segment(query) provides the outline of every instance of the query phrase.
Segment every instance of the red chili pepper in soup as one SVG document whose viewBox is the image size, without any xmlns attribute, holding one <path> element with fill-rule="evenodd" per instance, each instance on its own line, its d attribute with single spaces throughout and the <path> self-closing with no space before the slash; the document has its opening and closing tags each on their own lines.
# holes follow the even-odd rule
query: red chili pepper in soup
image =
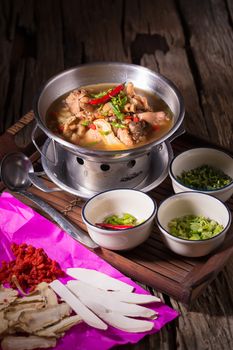
<svg viewBox="0 0 233 350">
<path fill-rule="evenodd" d="M 89 104 L 95 105 L 102 104 L 107 102 L 113 97 L 119 94 L 124 88 L 125 84 L 120 84 L 109 92 L 107 93 L 103 96 L 99 98 L 89 100 Z"/>
</svg>

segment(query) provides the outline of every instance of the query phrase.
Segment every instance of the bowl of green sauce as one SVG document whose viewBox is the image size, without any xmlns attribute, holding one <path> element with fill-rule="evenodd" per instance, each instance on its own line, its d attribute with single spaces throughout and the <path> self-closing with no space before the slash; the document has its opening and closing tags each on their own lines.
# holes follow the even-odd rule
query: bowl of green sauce
<svg viewBox="0 0 233 350">
<path fill-rule="evenodd" d="M 231 213 L 225 204 L 220 200 L 213 196 L 199 192 L 191 191 L 178 193 L 164 200 L 158 208 L 156 216 L 157 223 L 163 238 L 164 243 L 174 252 L 180 255 L 191 257 L 198 257 L 207 255 L 220 246 L 223 242 L 226 236 L 228 230 L 231 224 Z"/>
<path fill-rule="evenodd" d="M 115 189 L 102 192 L 89 199 L 82 208 L 82 218 L 92 239 L 101 247 L 113 250 L 129 250 L 139 245 L 149 238 L 154 224 L 154 220 L 157 208 L 156 202 L 146 193 L 132 189 L 125 189 Z"/>
<path fill-rule="evenodd" d="M 233 157 L 220 149 L 203 147 L 204 148 L 194 148 L 181 153 L 172 160 L 169 167 L 169 175 L 172 181 L 172 185 L 175 193 L 187 191 L 199 191 L 213 196 L 225 202 L 233 195 Z"/>
</svg>

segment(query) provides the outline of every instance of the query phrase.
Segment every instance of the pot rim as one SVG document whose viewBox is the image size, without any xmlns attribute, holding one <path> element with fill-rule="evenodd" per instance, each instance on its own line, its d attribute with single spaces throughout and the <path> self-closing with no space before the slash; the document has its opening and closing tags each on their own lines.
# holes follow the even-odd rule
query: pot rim
<svg viewBox="0 0 233 350">
<path fill-rule="evenodd" d="M 174 134 L 181 125 L 183 121 L 185 113 L 184 100 L 180 92 L 173 82 L 168 79 L 159 73 L 155 72 L 149 68 L 134 64 L 121 62 L 96 62 L 92 63 L 81 64 L 76 66 L 65 70 L 53 76 L 43 84 L 39 89 L 33 100 L 33 109 L 37 125 L 47 136 L 63 146 L 68 149 L 78 153 L 93 156 L 104 156 L 111 157 L 116 155 L 137 154 L 143 153 L 155 146 L 162 143 L 167 140 Z M 122 66 L 133 67 L 138 70 L 146 72 L 155 76 L 161 81 L 165 82 L 169 88 L 173 90 L 179 102 L 180 107 L 180 111 L 176 122 L 168 132 L 160 138 L 152 142 L 143 145 L 139 147 L 132 148 L 124 150 L 117 150 L 111 151 L 90 149 L 73 144 L 63 139 L 50 131 L 50 130 L 41 119 L 39 114 L 38 105 L 40 101 L 41 96 L 46 87 L 50 85 L 53 81 L 60 77 L 78 69 L 85 69 L 86 67 L 103 66 L 105 65 L 108 66 Z"/>
</svg>

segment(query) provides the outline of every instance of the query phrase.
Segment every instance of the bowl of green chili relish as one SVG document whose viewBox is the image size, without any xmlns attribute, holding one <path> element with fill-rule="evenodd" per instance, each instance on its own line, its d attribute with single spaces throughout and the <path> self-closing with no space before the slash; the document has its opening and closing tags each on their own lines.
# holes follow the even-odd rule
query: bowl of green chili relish
<svg viewBox="0 0 233 350">
<path fill-rule="evenodd" d="M 172 160 L 169 167 L 169 175 L 172 181 L 173 188 L 175 193 L 187 191 L 199 191 L 214 196 L 223 201 L 229 200 L 233 193 L 233 157 L 225 152 L 215 148 L 194 148 L 181 153 Z"/>
<path fill-rule="evenodd" d="M 213 196 L 199 192 L 191 191 L 178 193 L 164 200 L 158 208 L 156 216 L 157 223 L 161 233 L 163 240 L 167 247 L 177 254 L 190 257 L 198 257 L 207 255 L 221 245 L 225 238 L 231 223 L 231 213 L 225 204 L 220 200 Z"/>
<path fill-rule="evenodd" d="M 91 237 L 99 246 L 113 250 L 127 250 L 132 249 L 147 240 L 152 232 L 157 206 L 156 202 L 147 194 L 137 190 L 123 188 L 125 189 L 115 189 L 102 192 L 89 199 L 82 208 L 82 218 L 87 227 L 88 232 Z"/>
</svg>

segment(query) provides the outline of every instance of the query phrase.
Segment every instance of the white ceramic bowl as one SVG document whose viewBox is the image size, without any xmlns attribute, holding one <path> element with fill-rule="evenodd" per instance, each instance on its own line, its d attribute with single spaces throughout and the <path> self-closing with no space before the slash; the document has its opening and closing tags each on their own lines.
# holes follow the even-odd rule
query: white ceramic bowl
<svg viewBox="0 0 233 350">
<path fill-rule="evenodd" d="M 233 179 L 233 157 L 222 151 L 214 148 L 195 148 L 186 151 L 173 158 L 170 164 L 169 169 L 169 175 L 172 181 L 172 185 L 175 193 L 187 191 L 193 191 L 197 190 L 185 185 L 183 185 L 178 179 L 177 181 L 177 176 L 180 176 L 183 171 L 187 171 L 198 167 L 204 165 L 208 165 L 217 168 L 221 170 L 227 175 Z M 204 193 L 209 194 L 225 202 L 225 201 L 229 199 L 233 193 L 233 180 L 230 184 L 216 190 L 199 191 Z"/>
<path fill-rule="evenodd" d="M 86 202 L 82 210 L 82 218 L 87 227 L 88 232 L 93 240 L 102 247 L 114 250 L 126 250 L 134 248 L 146 240 L 152 231 L 152 228 L 157 208 L 156 203 L 146 193 L 131 189 L 115 189 L 102 192 L 93 197 Z M 136 217 L 139 222 L 143 221 L 142 223 L 132 228 L 121 230 L 111 230 L 100 228 L 95 225 L 98 222 L 102 222 L 106 217 L 114 214 L 121 215 L 125 213 L 128 213 Z"/>
<path fill-rule="evenodd" d="M 160 205 L 157 211 L 157 215 L 156 217 L 158 226 L 162 234 L 163 239 L 165 243 L 171 250 L 180 255 L 191 257 L 200 257 L 208 254 L 219 246 L 224 240 L 231 223 L 231 213 L 224 203 L 218 199 L 212 196 L 199 192 L 183 192 L 174 195 L 164 200 Z M 224 227 L 223 231 L 211 238 L 204 240 L 189 240 L 176 237 L 169 233 L 168 223 L 173 219 L 191 214 L 206 217 L 216 221 Z"/>
</svg>

